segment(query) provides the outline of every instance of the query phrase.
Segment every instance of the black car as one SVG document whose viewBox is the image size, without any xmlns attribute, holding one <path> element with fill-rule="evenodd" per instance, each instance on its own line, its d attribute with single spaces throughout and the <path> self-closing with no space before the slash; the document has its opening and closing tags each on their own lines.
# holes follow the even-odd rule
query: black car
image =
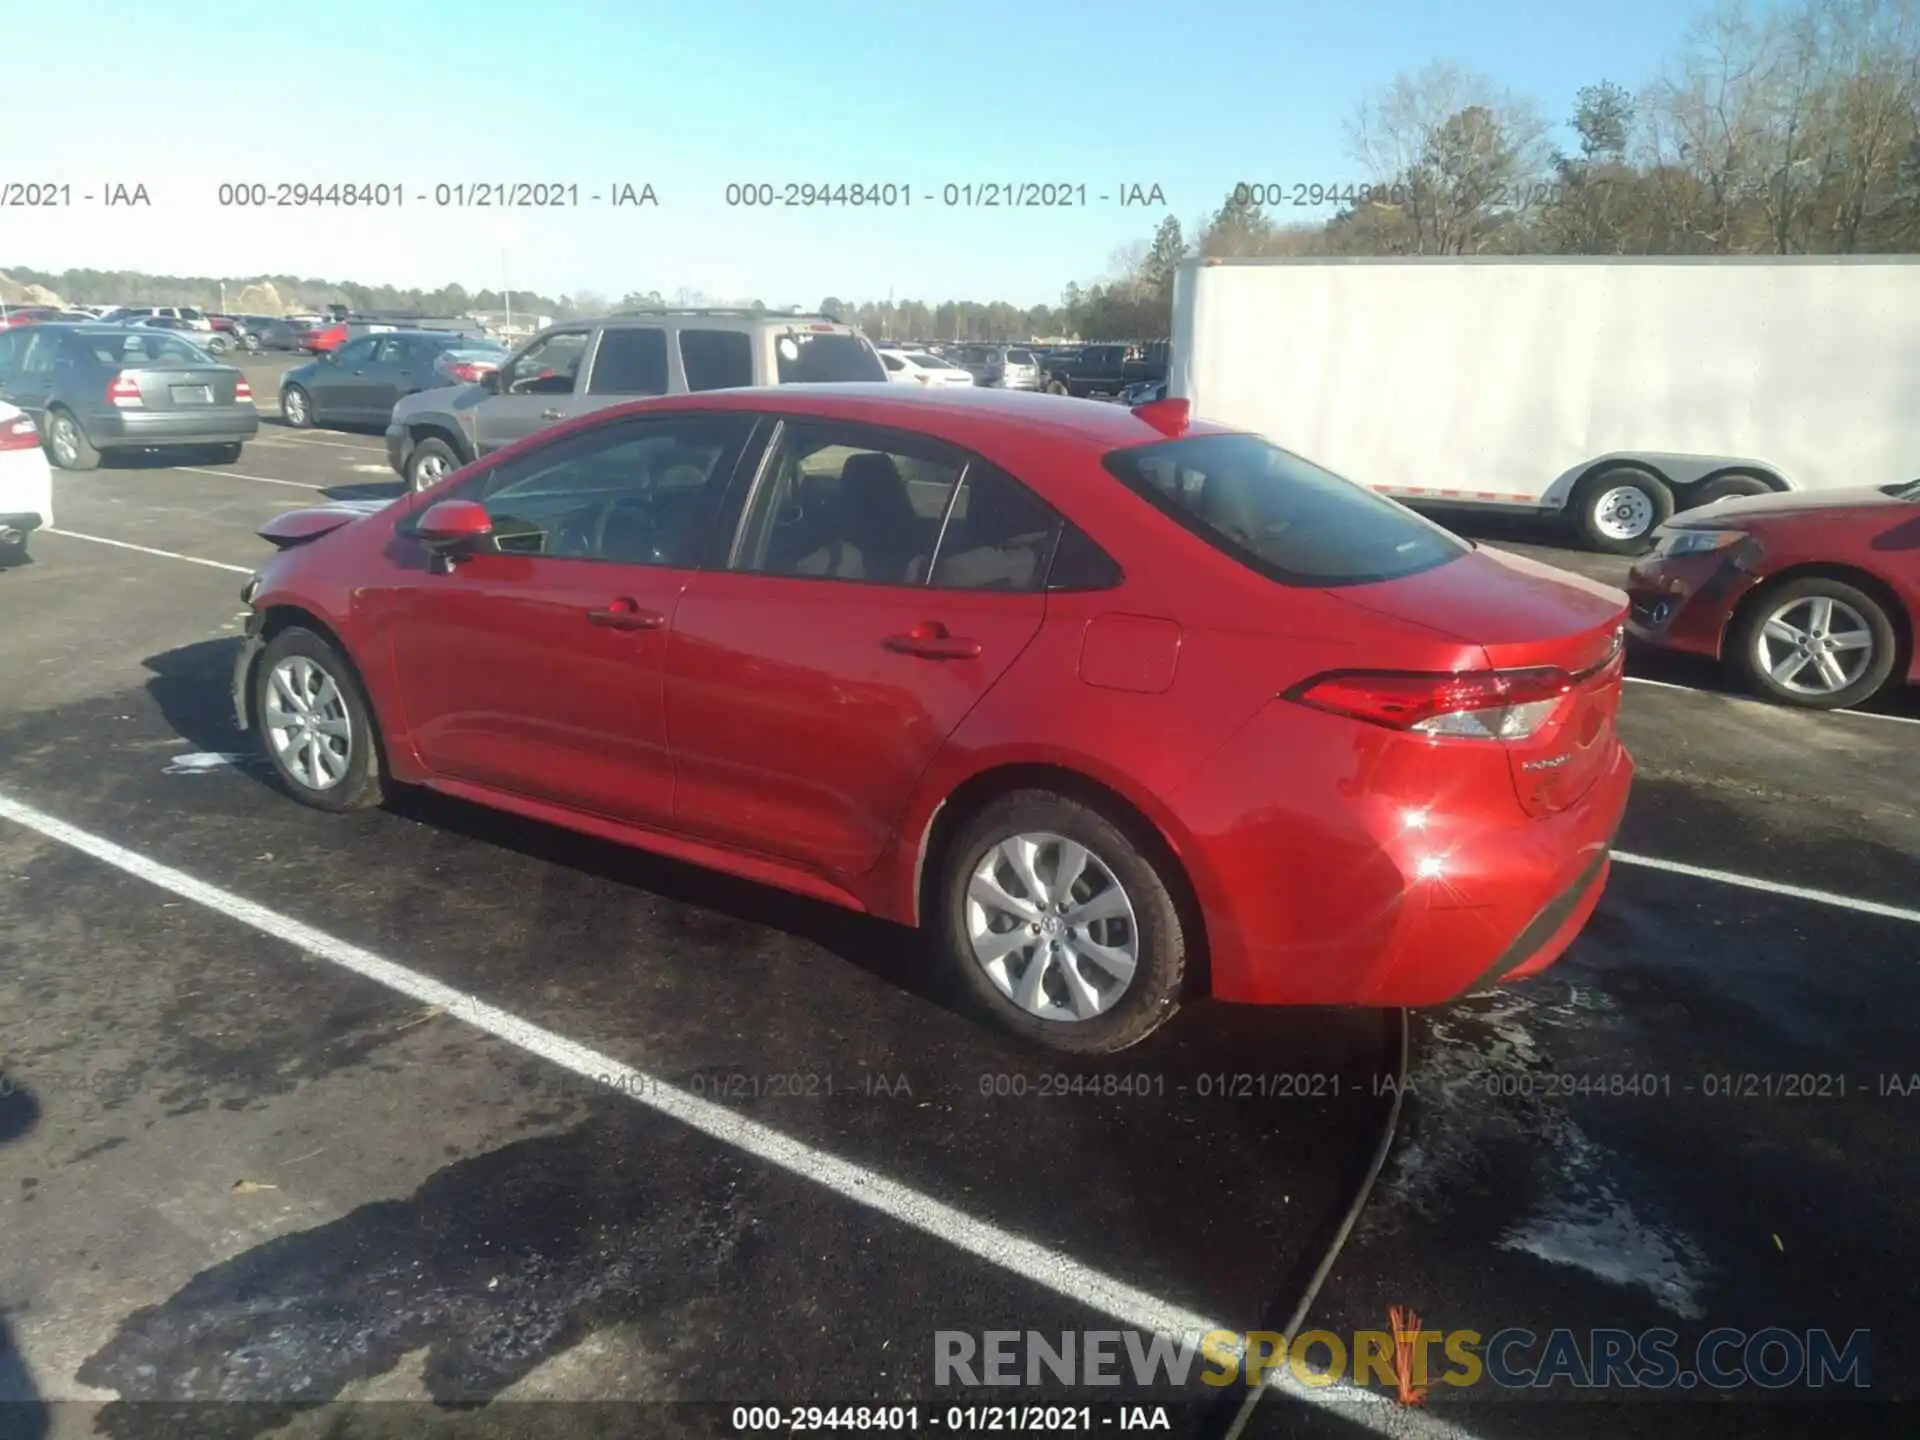
<svg viewBox="0 0 1920 1440">
<path fill-rule="evenodd" d="M 247 380 L 237 369 L 216 360 L 183 337 L 160 327 L 46 323 L 0 332 L 0 397 L 33 417 L 56 465 L 65 470 L 95 469 L 104 450 L 205 446 L 219 463 L 238 461 L 244 442 L 255 437 L 260 422 Z"/>
<path fill-rule="evenodd" d="M 249 352 L 272 351 L 296 352 L 300 347 L 298 330 L 287 321 L 278 317 L 255 315 L 235 316 L 242 343 Z"/>
<path fill-rule="evenodd" d="M 318 424 L 387 425 L 395 404 L 406 395 L 470 381 L 476 372 L 498 364 L 508 352 L 495 342 L 447 332 L 397 330 L 358 336 L 337 349 L 282 375 L 280 395 L 282 415 L 290 427 L 303 428 Z"/>
</svg>

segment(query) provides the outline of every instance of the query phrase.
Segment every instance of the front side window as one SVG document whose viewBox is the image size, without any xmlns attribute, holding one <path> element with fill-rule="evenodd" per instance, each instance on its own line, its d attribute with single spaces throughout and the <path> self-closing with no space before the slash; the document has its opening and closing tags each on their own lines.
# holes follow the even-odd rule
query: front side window
<svg viewBox="0 0 1920 1440">
<path fill-rule="evenodd" d="M 765 463 L 744 523 L 733 568 L 765 574 L 849 580 L 894 585 L 924 585 L 943 520 L 965 465 L 965 457 L 939 444 L 906 436 L 875 434 L 855 425 L 786 423 Z"/>
<path fill-rule="evenodd" d="M 1232 433 L 1173 440 L 1108 453 L 1103 462 L 1112 474 L 1176 521 L 1243 564 L 1283 584 L 1323 587 L 1375 583 L 1434 569 L 1468 552 L 1467 543 L 1412 511 L 1255 436 Z"/>
<path fill-rule="evenodd" d="M 718 330 L 684 329 L 679 333 L 679 348 L 689 390 L 696 392 L 716 389 L 750 387 L 754 380 L 750 337 L 743 332 Z"/>
<path fill-rule="evenodd" d="M 704 536 L 752 422 L 739 416 L 715 415 L 653 418 L 589 432 L 492 468 L 452 492 L 454 497 L 482 503 L 493 520 L 496 548 L 506 553 L 674 567 L 697 566 Z"/>
<path fill-rule="evenodd" d="M 520 395 L 556 395 L 572 393 L 587 346 L 588 331 L 569 331 L 548 336 L 536 341 L 502 371 L 501 393 Z"/>
<path fill-rule="evenodd" d="M 587 393 L 644 396 L 659 396 L 670 393 L 668 358 L 665 330 L 657 328 L 611 327 L 603 330 L 590 375 Z"/>
<path fill-rule="evenodd" d="M 360 365 L 369 362 L 372 358 L 379 341 L 370 337 L 361 337 L 341 346 L 337 352 L 338 361 L 344 365 Z"/>
</svg>

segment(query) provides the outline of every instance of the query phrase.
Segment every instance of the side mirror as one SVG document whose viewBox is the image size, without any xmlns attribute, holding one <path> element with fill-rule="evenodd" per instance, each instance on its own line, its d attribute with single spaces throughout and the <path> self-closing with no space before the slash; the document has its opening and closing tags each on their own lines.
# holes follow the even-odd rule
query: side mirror
<svg viewBox="0 0 1920 1440">
<path fill-rule="evenodd" d="M 498 368 L 483 373 L 478 382 L 483 389 L 491 394 L 499 394 L 501 387 L 501 372 Z"/>
<path fill-rule="evenodd" d="M 435 555 L 435 573 L 447 573 L 456 559 L 471 552 L 492 533 L 492 520 L 484 507 L 471 501 L 445 500 L 432 505 L 421 514 L 414 528 L 414 535 Z"/>
</svg>

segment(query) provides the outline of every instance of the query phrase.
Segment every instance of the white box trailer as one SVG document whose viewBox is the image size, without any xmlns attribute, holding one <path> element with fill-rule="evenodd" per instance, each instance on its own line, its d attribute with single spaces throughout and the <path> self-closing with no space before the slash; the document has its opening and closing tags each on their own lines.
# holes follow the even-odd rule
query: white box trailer
<svg viewBox="0 0 1920 1440">
<path fill-rule="evenodd" d="M 1323 466 L 1415 506 L 1472 506 L 1567 516 L 1593 548 L 1632 554 L 1670 513 L 1728 495 L 1888 483 L 1920 476 L 1920 256 L 1823 257 L 1211 259 L 1185 262 L 1176 276 L 1169 396 L 1188 399 L 1196 416 L 1255 431 Z"/>
</svg>

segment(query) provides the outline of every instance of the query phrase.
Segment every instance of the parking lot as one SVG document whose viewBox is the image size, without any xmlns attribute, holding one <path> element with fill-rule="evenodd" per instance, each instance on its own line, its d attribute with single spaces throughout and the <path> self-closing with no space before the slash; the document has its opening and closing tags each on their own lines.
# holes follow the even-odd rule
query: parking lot
<svg viewBox="0 0 1920 1440">
<path fill-rule="evenodd" d="M 229 714 L 241 582 L 271 549 L 253 531 L 291 507 L 400 493 L 376 434 L 286 429 L 272 406 L 285 356 L 244 361 L 265 422 L 233 466 L 143 458 L 56 477 L 56 529 L 34 537 L 35 560 L 0 575 L 0 1137 L 0 1399 L 64 1401 L 34 1434 L 328 1435 L 337 1402 L 391 1400 L 392 1434 L 429 1434 L 534 1400 L 863 1404 L 932 1399 L 935 1330 L 1287 1329 L 1392 1124 L 1393 1150 L 1307 1314 L 1307 1328 L 1351 1335 L 1409 1306 L 1427 1331 L 1677 1330 L 1872 1332 L 1872 1388 L 1845 1396 L 1743 1387 L 1710 1412 L 1677 1390 L 1604 1405 L 1476 1386 L 1407 1410 L 1342 1387 L 1276 1389 L 1245 1419 L 1245 1435 L 1455 1434 L 1480 1436 L 1806 1433 L 1808 1399 L 1920 1399 L 1898 1357 L 1920 1301 L 1920 702 L 1909 692 L 1874 713 L 1800 714 L 1726 693 L 1706 669 L 1633 656 L 1622 724 L 1639 771 L 1610 889 L 1573 951 L 1543 977 L 1433 1012 L 1399 1015 L 1195 1008 L 1134 1052 L 1068 1067 L 979 1028 L 925 972 L 910 932 L 427 794 L 349 818 L 323 815 L 278 795 Z M 1470 534 L 1618 583 L 1628 562 L 1555 549 L 1524 528 L 1462 525 Z M 1242 1395 L 1172 1409 L 1177 1433 L 1230 1433 Z M 641 1433 L 733 1434 L 722 1411 L 659 1408 Z M 1868 1403 L 1821 1425 L 1836 1434 L 1892 1413 Z"/>
</svg>

